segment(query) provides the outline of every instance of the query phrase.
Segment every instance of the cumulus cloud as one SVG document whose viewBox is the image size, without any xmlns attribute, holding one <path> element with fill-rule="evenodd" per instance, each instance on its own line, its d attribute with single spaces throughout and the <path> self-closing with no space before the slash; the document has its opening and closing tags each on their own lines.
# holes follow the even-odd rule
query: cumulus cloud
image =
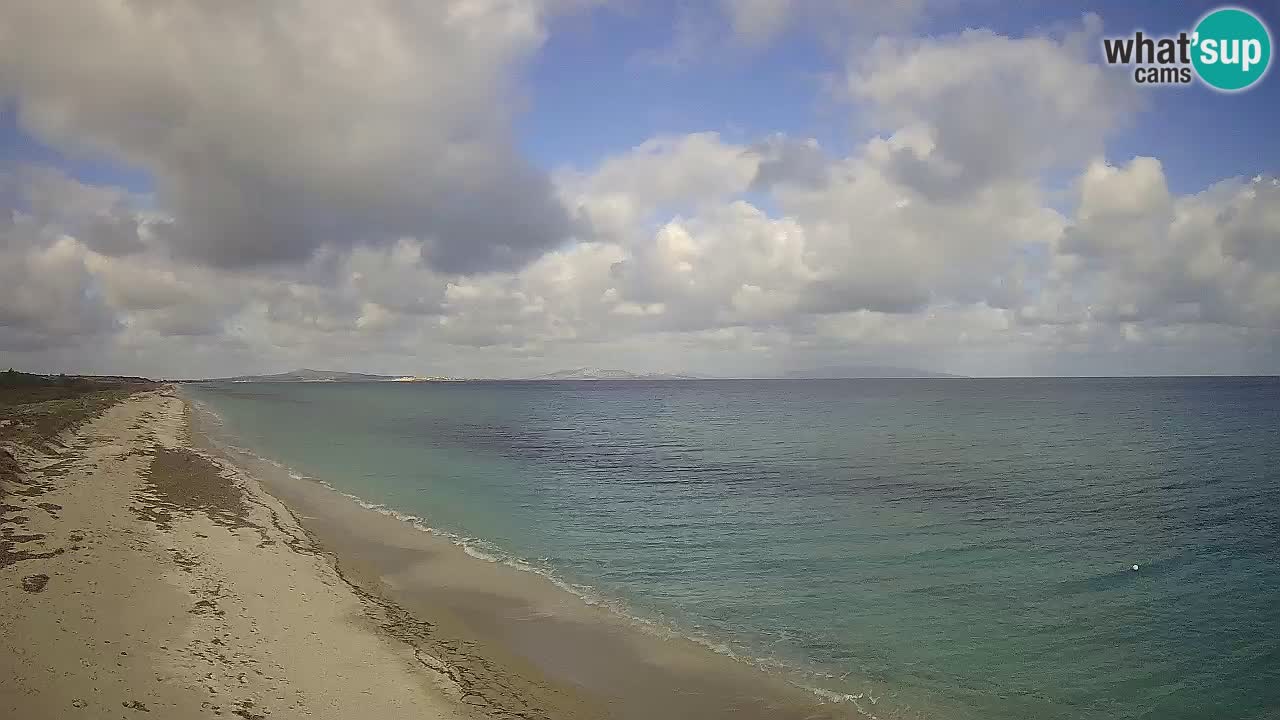
<svg viewBox="0 0 1280 720">
<path fill-rule="evenodd" d="M 21 127 L 50 143 L 106 155 L 152 175 L 160 200 L 176 219 L 164 237 L 178 252 L 201 262 L 227 267 L 306 260 L 318 247 L 418 236 L 430 261 L 447 272 L 515 267 L 569 237 L 570 225 L 548 179 L 519 154 L 510 134 L 511 67 L 542 44 L 547 8 L 535 0 L 502 2 L 459 0 L 421 5 L 384 0 L 358 3 L 301 0 L 278 3 L 149 2 L 12 5 L 0 13 L 0 94 L 16 97 Z"/>
<path fill-rule="evenodd" d="M 86 257 L 86 267 L 93 277 L 103 302 L 116 313 L 124 325 L 132 329 L 148 329 L 164 336 L 186 336 L 215 335 L 221 332 L 224 321 L 243 304 L 242 286 L 246 283 L 236 278 L 228 278 L 198 267 L 175 265 L 156 258 L 118 258 L 92 253 Z"/>
<path fill-rule="evenodd" d="M 1073 164 L 1102 150 L 1104 138 L 1131 117 L 1141 99 L 1126 78 L 1107 72 L 1094 61 L 1102 21 L 1095 15 L 1086 16 L 1081 27 L 1059 37 L 1043 36 L 1012 38 L 986 30 L 972 30 L 934 40 L 883 38 L 851 60 L 847 89 L 852 98 L 869 103 L 880 124 L 899 130 L 904 142 L 891 149 L 886 168 L 895 179 L 938 200 L 965 198 L 976 190 L 996 182 L 1032 178 L 1047 169 Z"/>
<path fill-rule="evenodd" d="M 0 223 L 0 348 L 35 348 L 66 343 L 80 338 L 109 332 L 116 319 L 93 295 L 92 277 L 85 265 L 86 248 L 72 237 L 47 231 L 27 216 L 13 215 Z"/>
<path fill-rule="evenodd" d="M 146 241 L 158 220 L 146 217 L 136 209 L 138 201 L 117 188 L 86 185 L 54 168 L 28 165 L 20 168 L 9 181 L 20 195 L 20 204 L 34 222 L 78 236 L 91 243 L 93 250 L 109 255 L 122 256 L 140 252 L 146 248 Z"/>
<path fill-rule="evenodd" d="M 795 139 L 779 132 L 755 144 L 750 151 L 759 157 L 757 171 L 750 186 L 752 190 L 767 191 L 779 185 L 816 186 L 826 182 L 831 165 L 831 161 L 815 139 Z"/>
<path fill-rule="evenodd" d="M 1042 296 L 1042 303 L 1056 302 L 1057 311 L 1042 311 L 1050 319 L 1067 308 L 1075 320 L 1087 318 L 1106 323 L 1154 323 L 1165 326 L 1205 323 L 1274 330 L 1280 327 L 1280 268 L 1274 264 L 1274 248 L 1280 240 L 1280 181 L 1272 176 L 1225 181 L 1192 196 L 1171 196 L 1159 161 L 1140 157 L 1119 168 L 1097 160 L 1082 176 L 1078 184 L 1079 204 L 1075 217 L 1057 245 L 1060 265 Z M 1081 288 L 1088 288 L 1088 295 L 1079 300 Z"/>
<path fill-rule="evenodd" d="M 583 364 L 748 375 L 851 361 L 976 373 L 1275 369 L 1280 356 L 1280 183 L 1273 177 L 1227 179 L 1194 194 L 1175 194 L 1158 158 L 1106 160 L 1106 140 L 1142 109 L 1133 90 L 1093 64 L 1099 20 L 1090 17 L 1065 32 L 1013 38 L 982 29 L 926 38 L 889 37 L 850 50 L 840 86 L 860 118 L 871 118 L 874 135 L 852 138 L 839 155 L 806 136 L 773 133 L 736 142 L 714 131 L 662 134 L 593 162 L 543 172 L 522 158 L 513 140 L 513 77 L 546 38 L 548 15 L 575 2 L 453 0 L 428 7 L 397 3 L 87 3 L 75 14 L 53 5 L 0 11 L 0 92 L 15 97 L 22 127 L 65 151 L 103 154 L 154 178 L 154 195 L 88 183 L 49 167 L 4 168 L 0 183 L 0 354 L 50 368 L 205 376 L 321 365 L 372 371 L 508 376 Z M 754 47 L 839 10 L 819 3 L 752 2 L 720 5 L 725 30 Z M 1065 201 L 1045 179 L 1072 178 Z"/>
<path fill-rule="evenodd" d="M 626 152 L 606 158 L 591 172 L 563 170 L 557 179 L 567 204 L 576 209 L 597 235 L 617 240 L 664 213 L 668 217 L 673 213 L 698 208 L 733 197 L 749 188 L 758 174 L 761 157 L 741 146 L 724 142 L 717 132 L 705 132 L 674 136 L 661 136 L 650 139 Z"/>
</svg>

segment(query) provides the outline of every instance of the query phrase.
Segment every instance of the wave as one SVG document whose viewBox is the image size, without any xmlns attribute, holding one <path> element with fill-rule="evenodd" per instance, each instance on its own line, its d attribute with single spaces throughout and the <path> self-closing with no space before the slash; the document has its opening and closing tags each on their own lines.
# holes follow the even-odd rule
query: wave
<svg viewBox="0 0 1280 720">
<path fill-rule="evenodd" d="M 589 585 L 568 580 L 545 557 L 533 562 L 484 539 L 433 526 L 426 518 L 366 499 L 337 487 L 328 481 L 308 474 L 231 440 L 233 435 L 226 420 L 208 404 L 186 395 L 202 426 L 207 423 L 215 432 L 193 427 L 193 433 L 199 432 L 222 457 L 201 453 L 213 461 L 223 460 L 239 477 L 257 479 L 251 470 L 234 461 L 233 456 L 239 456 L 254 464 L 269 466 L 295 482 L 314 482 L 366 509 L 393 518 L 418 530 L 448 541 L 476 560 L 503 565 L 518 571 L 538 575 L 589 606 L 602 608 L 639 630 L 662 638 L 687 640 L 729 659 L 784 678 L 794 686 L 830 703 L 848 704 L 860 714 L 874 720 L 879 717 L 872 710 L 880 699 L 868 687 L 853 693 L 821 686 L 821 680 L 847 679 L 849 673 L 842 676 L 753 652 L 745 643 L 716 637 L 680 626 L 656 613 L 641 613 L 624 601 L 608 595 Z"/>
</svg>

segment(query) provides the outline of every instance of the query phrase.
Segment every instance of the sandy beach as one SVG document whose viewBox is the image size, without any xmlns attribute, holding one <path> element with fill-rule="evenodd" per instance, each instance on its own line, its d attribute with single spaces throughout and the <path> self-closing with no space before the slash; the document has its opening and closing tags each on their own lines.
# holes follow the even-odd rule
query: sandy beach
<svg viewBox="0 0 1280 720">
<path fill-rule="evenodd" d="M 187 448 L 185 404 L 169 391 L 134 395 L 40 452 L 22 445 L 10 445 L 22 473 L 5 488 L 4 532 L 9 548 L 0 574 L 0 716 L 25 719 L 83 717 L 293 717 L 463 717 L 460 688 L 413 645 L 411 628 L 401 628 L 387 608 L 350 587 L 274 499 L 252 486 L 225 477 L 223 468 Z"/>
<path fill-rule="evenodd" d="M 446 540 L 360 506 L 322 485 L 227 460 L 193 439 L 191 409 L 175 389 L 167 387 L 135 394 L 46 443 L 6 441 L 0 593 L 0 715 L 17 718 L 116 717 L 317 717 L 454 718 L 843 717 L 851 708 L 818 702 L 805 692 L 689 641 L 637 631 L 606 610 L 589 606 L 542 578 L 470 557 Z"/>
</svg>

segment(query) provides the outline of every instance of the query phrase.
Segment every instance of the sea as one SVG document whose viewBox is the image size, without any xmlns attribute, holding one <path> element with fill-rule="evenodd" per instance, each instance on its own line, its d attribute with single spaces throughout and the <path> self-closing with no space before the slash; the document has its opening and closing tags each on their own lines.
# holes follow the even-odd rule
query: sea
<svg viewBox="0 0 1280 720">
<path fill-rule="evenodd" d="M 282 463 L 294 472 L 450 537 L 477 557 L 547 575 L 590 602 L 607 604 L 636 622 L 677 632 L 836 700 L 872 698 L 879 718 L 931 716 L 954 719 L 1280 718 L 1280 378 L 1216 378 L 935 379 L 375 383 L 245 383 L 186 385 L 183 393 L 217 417 L 224 442 Z"/>
</svg>

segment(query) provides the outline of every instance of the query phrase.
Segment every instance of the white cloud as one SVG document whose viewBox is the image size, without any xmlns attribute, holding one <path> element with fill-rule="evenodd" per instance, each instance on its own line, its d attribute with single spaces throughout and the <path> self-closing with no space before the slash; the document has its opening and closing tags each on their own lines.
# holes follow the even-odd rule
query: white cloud
<svg viewBox="0 0 1280 720">
<path fill-rule="evenodd" d="M 1131 117 L 1142 99 L 1125 77 L 1108 72 L 1094 61 L 1102 21 L 1090 14 L 1079 29 L 1059 37 L 1041 36 L 1011 38 L 986 30 L 968 30 L 957 35 L 928 39 L 881 39 L 851 60 L 847 89 L 851 97 L 868 104 L 883 127 L 907 130 L 900 145 L 892 148 L 885 167 L 894 178 L 931 197 L 943 200 L 969 196 L 974 190 L 1000 181 L 1033 179 L 1046 169 L 1073 165 L 1102 151 L 1104 138 Z"/>
<path fill-rule="evenodd" d="M 1274 370 L 1280 356 L 1280 186 L 1273 177 L 1227 180 L 1190 196 L 1173 193 L 1157 158 L 1107 163 L 1104 141 L 1139 110 L 1134 94 L 1092 63 L 1097 19 L 1063 35 L 1013 38 L 981 30 L 925 39 L 884 38 L 849 60 L 843 87 L 878 129 L 841 158 L 809 138 L 773 134 L 739 145 L 714 132 L 660 135 L 588 167 L 537 172 L 514 149 L 509 111 L 513 70 L 544 41 L 548 7 L 532 0 L 454 1 L 429 12 L 391 3 L 245 5 L 87 5 L 78 15 L 43 6 L 0 26 L 0 91 L 15 95 L 24 126 L 53 143 L 105 152 L 154 174 L 156 198 L 82 183 L 48 168 L 25 168 L 0 177 L 0 354 L 36 367 L 201 376 L 321 365 L 373 371 L 506 376 L 580 365 L 752 374 L 854 361 L 976 373 Z M 816 16 L 812 6 L 784 2 L 725 5 L 743 39 L 758 44 Z M 1047 172 L 1076 178 L 1070 208 L 1055 207 L 1045 179 Z M 48 38 L 96 49 L 95 69 Z M 226 33 L 204 30 L 217 12 Z"/>
<path fill-rule="evenodd" d="M 383 240 L 404 235 L 420 236 L 433 263 L 450 271 L 514 267 L 567 238 L 572 229 L 546 178 L 519 155 L 510 133 L 511 68 L 544 41 L 546 8 L 536 0 L 451 0 L 421 5 L 389 1 L 295 0 L 269 3 L 122 3 L 100 0 L 75 4 L 6 5 L 0 12 L 0 95 L 15 96 L 21 127 L 52 144 L 101 153 L 151 174 L 161 201 L 178 221 L 164 237 L 179 251 L 197 260 L 228 267 L 307 259 L 319 246 Z"/>
<path fill-rule="evenodd" d="M 148 217 L 134 209 L 140 200 L 116 188 L 86 185 L 53 168 L 28 165 L 18 168 L 8 182 L 14 185 L 32 219 L 50 230 L 55 229 L 82 237 L 95 251 L 109 255 L 122 256 L 143 251 L 153 236 L 153 227 L 160 219 Z"/>
<path fill-rule="evenodd" d="M 1204 323 L 1273 330 L 1280 329 L 1280 267 L 1275 266 L 1273 249 L 1280 241 L 1280 182 L 1271 177 L 1226 181 L 1195 195 L 1179 197 L 1170 195 L 1160 162 L 1150 158 L 1136 158 L 1122 168 L 1097 161 L 1079 179 L 1080 202 L 1075 218 L 1058 245 L 1058 252 L 1065 259 L 1031 311 L 1038 318 L 1052 318 L 1065 312 L 1102 323 L 1146 323 L 1167 327 Z"/>
<path fill-rule="evenodd" d="M 724 142 L 716 132 L 706 132 L 677 136 L 663 136 L 650 139 L 626 152 L 607 158 L 589 173 L 565 169 L 558 174 L 557 182 L 568 206 L 577 208 L 597 236 L 620 240 L 661 216 L 668 217 L 673 213 L 723 201 L 748 189 L 758 173 L 761 157 L 747 148 Z"/>
<path fill-rule="evenodd" d="M 80 338 L 110 332 L 115 319 L 93 295 L 92 278 L 85 265 L 86 248 L 74 238 L 46 230 L 29 217 L 15 214 L 0 221 L 0 348 L 36 348 L 67 343 Z"/>
</svg>

